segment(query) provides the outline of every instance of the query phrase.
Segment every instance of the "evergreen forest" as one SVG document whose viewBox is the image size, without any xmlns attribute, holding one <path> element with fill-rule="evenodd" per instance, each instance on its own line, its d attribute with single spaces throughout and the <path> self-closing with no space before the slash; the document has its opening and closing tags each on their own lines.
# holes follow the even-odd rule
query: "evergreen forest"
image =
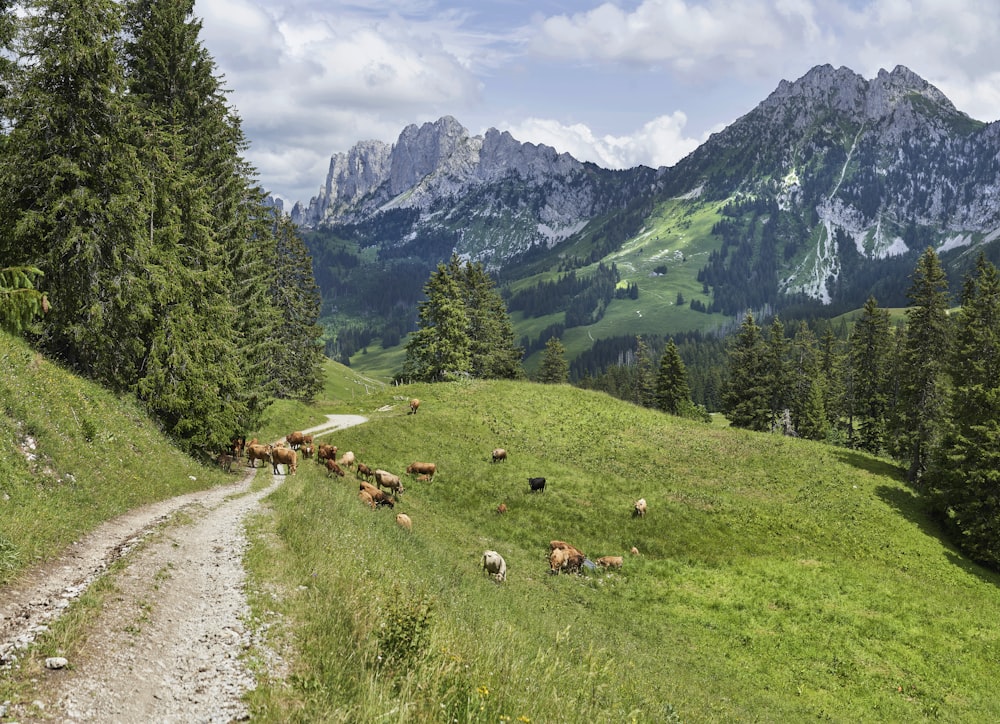
<svg viewBox="0 0 1000 724">
<path fill-rule="evenodd" d="M 258 427 L 271 401 L 284 397 L 309 399 L 320 385 L 320 298 L 308 252 L 296 229 L 272 207 L 243 154 L 249 145 L 212 59 L 199 39 L 200 23 L 193 17 L 194 1 L 37 0 L 0 7 L 0 41 L 4 50 L 0 76 L 0 111 L 5 119 L 0 144 L 0 303 L 4 327 L 21 333 L 52 359 L 118 393 L 134 395 L 172 438 L 189 453 L 222 449 L 234 436 Z"/>
</svg>

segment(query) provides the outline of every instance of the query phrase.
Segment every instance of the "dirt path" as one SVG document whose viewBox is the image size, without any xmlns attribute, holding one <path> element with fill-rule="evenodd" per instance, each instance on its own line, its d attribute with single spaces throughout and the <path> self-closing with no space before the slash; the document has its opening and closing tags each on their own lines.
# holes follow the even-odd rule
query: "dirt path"
<svg viewBox="0 0 1000 724">
<path fill-rule="evenodd" d="M 242 558 L 246 543 L 242 522 L 285 478 L 277 475 L 266 489 L 248 493 L 256 471 L 249 470 L 241 482 L 182 496 L 138 509 L 107 523 L 76 544 L 62 558 L 32 572 L 17 585 L 0 590 L 0 662 L 15 665 L 24 648 L 114 562 L 145 542 L 126 562 L 126 569 L 115 578 L 116 590 L 91 626 L 85 647 L 66 668 L 47 670 L 37 702 L 0 713 L 20 721 L 53 720 L 68 722 L 227 722 L 248 717 L 240 696 L 255 684 L 240 655 L 255 644 L 244 624 L 249 612 L 245 597 Z M 306 431 L 321 435 L 366 421 L 357 415 L 330 415 L 328 423 Z M 158 525 L 182 511 L 191 519 L 162 529 Z"/>
</svg>

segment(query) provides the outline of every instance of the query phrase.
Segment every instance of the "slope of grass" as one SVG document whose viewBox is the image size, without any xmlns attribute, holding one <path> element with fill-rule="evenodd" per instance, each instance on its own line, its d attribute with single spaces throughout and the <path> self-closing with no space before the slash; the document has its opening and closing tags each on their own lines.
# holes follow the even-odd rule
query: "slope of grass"
<svg viewBox="0 0 1000 724">
<path fill-rule="evenodd" d="M 28 566 L 51 557 L 100 523 L 137 506 L 235 479 L 215 467 L 200 465 L 173 446 L 132 400 L 120 399 L 100 387 L 72 375 L 34 351 L 21 340 L 0 331 L 0 547 L 0 585 Z"/>
<path fill-rule="evenodd" d="M 988 721 L 1000 716 L 994 683 L 1000 671 L 1000 577 L 969 563 L 940 538 L 896 469 L 882 460 L 816 443 L 697 424 L 568 387 L 498 382 L 398 387 L 371 396 L 366 425 L 337 433 L 331 441 L 368 464 L 402 474 L 412 460 L 436 461 L 439 473 L 431 482 L 409 480 L 396 508 L 413 518 L 412 534 L 393 525 L 394 510 L 368 510 L 359 503 L 355 478 L 331 478 L 309 462 L 270 499 L 272 511 L 255 519 L 251 562 L 256 616 L 283 615 L 277 631 L 293 662 L 287 683 L 261 686 L 252 696 L 255 715 L 263 721 L 591 721 L 911 721 L 915 720 Z M 568 540 L 591 556 L 625 555 L 622 571 L 583 576 L 547 574 L 548 541 Z M 484 577 L 478 561 L 487 548 L 506 557 L 509 581 L 500 586 Z M 631 502 L 642 495 L 650 506 L 646 519 L 631 518 Z M 510 450 L 508 463 L 491 464 L 488 453 L 498 445 Z M 530 494 L 526 477 L 546 476 L 545 493 Z M 409 396 L 423 399 L 418 416 L 404 414 Z M 501 501 L 510 509 L 503 517 L 494 511 Z"/>
</svg>

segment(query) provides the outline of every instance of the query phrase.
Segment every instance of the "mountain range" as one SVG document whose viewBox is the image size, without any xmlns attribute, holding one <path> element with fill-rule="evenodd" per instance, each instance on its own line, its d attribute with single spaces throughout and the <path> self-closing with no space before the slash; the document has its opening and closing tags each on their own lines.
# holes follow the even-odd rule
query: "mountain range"
<svg viewBox="0 0 1000 724">
<path fill-rule="evenodd" d="M 816 66 L 795 82 L 783 81 L 767 98 L 672 167 L 607 170 L 542 145 L 522 143 L 495 128 L 474 137 L 452 117 L 405 128 L 394 145 L 368 140 L 332 157 L 326 180 L 318 196 L 292 210 L 292 219 L 305 230 L 376 249 L 382 255 L 443 258 L 453 252 L 483 264 L 513 289 L 576 270 L 583 277 L 598 264 L 615 265 L 619 284 L 631 284 L 702 314 L 701 322 L 690 314 L 669 314 L 659 329 L 706 327 L 707 316 L 734 317 L 746 309 L 808 303 L 831 310 L 859 305 L 872 293 L 885 305 L 905 304 L 906 279 L 918 254 L 931 245 L 956 279 L 980 249 L 996 263 L 1000 248 L 1000 129 L 963 114 L 936 88 L 903 65 L 867 80 L 846 67 Z"/>
</svg>

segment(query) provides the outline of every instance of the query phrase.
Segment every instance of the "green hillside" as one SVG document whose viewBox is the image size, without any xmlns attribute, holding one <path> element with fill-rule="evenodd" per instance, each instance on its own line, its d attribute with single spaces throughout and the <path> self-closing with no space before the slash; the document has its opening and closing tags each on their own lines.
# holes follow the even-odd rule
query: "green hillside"
<svg viewBox="0 0 1000 724">
<path fill-rule="evenodd" d="M 104 521 L 145 503 L 235 480 L 235 474 L 226 474 L 213 465 L 200 465 L 170 443 L 134 401 L 118 398 L 97 385 L 79 379 L 34 351 L 21 340 L 0 331 L 0 553 L 0 585 L 26 567 L 48 559 Z"/>
<path fill-rule="evenodd" d="M 394 509 L 367 510 L 358 500 L 356 478 L 329 478 L 319 466 L 308 463 L 271 498 L 272 511 L 253 522 L 256 543 L 250 553 L 256 614 L 260 620 L 282 620 L 276 642 L 295 661 L 285 683 L 264 684 L 252 696 L 256 717 L 265 721 L 770 721 L 917 721 L 991 721 L 1000 716 L 994 685 L 1000 670 L 1000 576 L 969 563 L 941 537 L 895 467 L 877 458 L 821 444 L 688 422 L 567 386 L 478 382 L 390 388 L 367 401 L 370 423 L 334 434 L 329 440 L 367 464 L 401 474 L 407 489 Z M 568 540 L 590 556 L 625 555 L 621 572 L 550 576 L 546 558 L 550 539 Z M 501 586 L 483 576 L 479 560 L 485 549 L 497 549 L 508 562 L 508 581 Z M 402 473 L 412 460 L 434 461 L 439 474 L 421 483 Z M 644 520 L 631 517 L 632 501 L 646 498 L 650 512 Z M 511 452 L 507 463 L 491 464 L 490 450 L 500 445 Z M 528 493 L 528 476 L 547 477 L 544 493 Z M 396 511 L 413 519 L 412 534 L 393 525 Z M 406 415 L 408 395 L 423 399 L 419 415 Z"/>
</svg>

